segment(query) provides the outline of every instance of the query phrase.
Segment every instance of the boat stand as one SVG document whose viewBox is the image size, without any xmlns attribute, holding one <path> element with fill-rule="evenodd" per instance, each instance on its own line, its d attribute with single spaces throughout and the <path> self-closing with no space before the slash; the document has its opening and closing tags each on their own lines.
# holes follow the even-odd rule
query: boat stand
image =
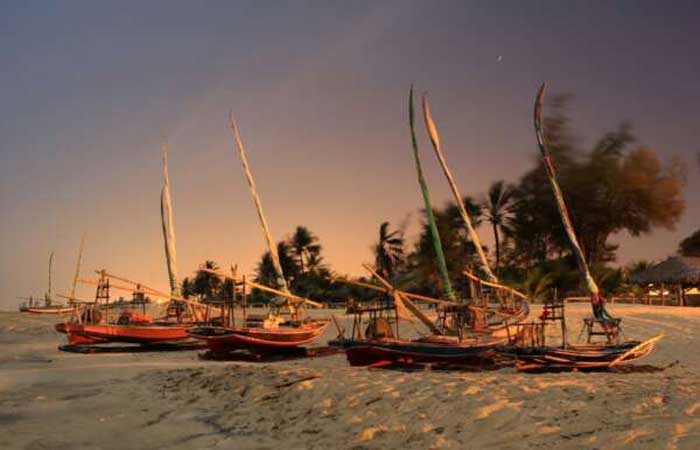
<svg viewBox="0 0 700 450">
<path fill-rule="evenodd" d="M 579 334 L 579 341 L 585 332 L 587 336 L 587 343 L 591 343 L 595 336 L 605 336 L 607 343 L 619 343 L 622 335 L 622 328 L 620 325 L 622 319 L 618 318 L 605 320 L 606 319 L 584 318 L 582 328 Z"/>
</svg>

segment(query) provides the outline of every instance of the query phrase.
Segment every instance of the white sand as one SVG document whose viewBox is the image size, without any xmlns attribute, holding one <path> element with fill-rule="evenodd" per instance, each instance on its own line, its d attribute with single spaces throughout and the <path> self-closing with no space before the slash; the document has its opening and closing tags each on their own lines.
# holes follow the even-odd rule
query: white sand
<svg viewBox="0 0 700 450">
<path fill-rule="evenodd" d="M 652 356 L 640 362 L 641 370 L 622 373 L 521 374 L 511 368 L 484 372 L 400 371 L 349 367 L 343 355 L 265 363 L 202 361 L 196 351 L 156 353 L 74 354 L 56 350 L 62 338 L 51 329 L 55 319 L 0 312 L 0 448 L 5 449 L 183 449 L 187 448 L 264 449 L 464 448 L 487 449 L 553 448 L 562 449 L 601 448 L 699 449 L 700 441 L 700 309 L 615 305 L 610 308 L 615 315 L 622 316 L 627 338 L 642 339 L 661 333 L 667 333 Z M 587 305 L 575 305 L 568 308 L 571 339 L 578 335 L 580 318 L 590 313 Z M 335 337 L 331 326 L 324 339 Z"/>
</svg>

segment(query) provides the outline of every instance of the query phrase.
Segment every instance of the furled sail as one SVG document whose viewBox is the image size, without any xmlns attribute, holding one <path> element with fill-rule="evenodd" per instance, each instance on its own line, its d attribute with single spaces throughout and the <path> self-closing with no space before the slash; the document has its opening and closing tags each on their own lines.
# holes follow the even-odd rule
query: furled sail
<svg viewBox="0 0 700 450">
<path fill-rule="evenodd" d="M 415 131 L 415 127 L 413 95 L 413 86 L 411 86 L 409 94 L 409 117 L 411 136 L 414 156 L 418 179 L 421 189 L 429 227 L 433 245 L 436 255 L 438 267 L 443 284 L 444 295 L 447 299 L 452 300 L 456 298 L 449 279 L 446 262 L 438 230 L 431 204 L 429 190 L 424 178 L 421 163 L 419 158 L 417 141 Z"/>
<path fill-rule="evenodd" d="M 240 137 L 239 131 L 232 114 L 229 118 L 230 127 L 237 146 L 242 165 L 244 169 L 251 192 L 257 211 L 259 219 L 263 229 L 264 235 L 276 274 L 278 284 L 283 292 L 288 293 L 289 291 L 280 262 L 276 246 L 273 239 L 264 213 L 259 195 L 257 191 L 256 184 L 250 169 L 244 146 Z"/>
<path fill-rule="evenodd" d="M 428 102 L 427 95 L 424 95 L 422 104 L 425 124 L 433 147 L 444 174 L 447 179 L 459 210 L 470 237 L 476 248 L 481 264 L 482 269 L 490 281 L 497 282 L 498 280 L 491 268 L 482 246 L 478 235 L 464 206 L 463 200 L 442 152 L 438 131 L 431 114 L 430 106 Z"/>
<path fill-rule="evenodd" d="M 180 287 L 178 273 L 176 246 L 176 239 L 173 218 L 173 211 L 170 190 L 168 164 L 168 150 L 167 143 L 163 143 L 162 150 L 163 154 L 162 158 L 163 162 L 163 183 L 161 191 L 161 217 L 165 251 L 168 273 L 171 295 L 176 297 L 180 297 Z"/>
<path fill-rule="evenodd" d="M 595 281 L 591 275 L 586 261 L 579 243 L 558 182 L 554 165 L 543 130 L 541 119 L 542 101 L 546 86 L 544 82 L 537 93 L 534 110 L 534 125 L 538 144 L 546 171 L 548 177 L 551 185 L 561 219 L 579 269 L 591 296 L 591 300 L 594 316 L 599 319 L 608 320 L 612 318 L 604 307 L 604 300 Z"/>
</svg>

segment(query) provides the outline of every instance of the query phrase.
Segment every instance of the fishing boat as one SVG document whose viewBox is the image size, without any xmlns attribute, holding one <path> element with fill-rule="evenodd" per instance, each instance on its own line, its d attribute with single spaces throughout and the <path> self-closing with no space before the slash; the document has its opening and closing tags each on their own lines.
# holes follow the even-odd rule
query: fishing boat
<svg viewBox="0 0 700 450">
<path fill-rule="evenodd" d="M 353 324 L 349 338 L 339 326 L 339 336 L 331 344 L 344 348 L 350 365 L 373 365 L 427 363 L 449 363 L 458 364 L 478 360 L 482 361 L 495 355 L 497 348 L 508 342 L 509 320 L 518 321 L 527 316 L 529 309 L 526 297 L 513 289 L 500 284 L 491 270 L 477 235 L 465 210 L 459 192 L 442 153 L 438 133 L 425 96 L 423 102 L 425 124 L 436 154 L 448 181 L 465 224 L 478 252 L 483 270 L 491 280 L 488 285 L 500 300 L 494 308 L 483 295 L 479 301 L 458 299 L 451 285 L 441 241 L 431 204 L 429 189 L 425 180 L 419 155 L 414 122 L 413 87 L 409 93 L 409 120 L 414 160 L 441 283 L 444 299 L 437 299 L 398 290 L 369 266 L 363 266 L 382 286 L 343 280 L 370 289 L 384 291 L 384 300 L 368 306 L 355 306 Z M 411 339 L 401 339 L 399 321 L 404 320 L 412 321 L 418 319 L 429 330 L 429 334 Z M 431 320 L 413 301 L 432 304 L 437 312 L 435 320 Z M 482 286 L 485 281 L 470 273 L 470 280 Z M 363 320 L 366 313 L 367 323 Z"/>
<path fill-rule="evenodd" d="M 472 363 L 480 364 L 497 354 L 496 349 L 508 343 L 507 336 L 494 335 L 487 328 L 475 333 L 474 315 L 469 306 L 457 301 L 448 301 L 398 290 L 368 265 L 362 265 L 382 286 L 346 279 L 335 280 L 384 293 L 383 297 L 368 305 L 355 305 L 352 312 L 353 321 L 349 336 L 345 337 L 345 331 L 337 323 L 339 336 L 328 344 L 344 349 L 349 363 L 354 366 L 382 366 L 390 364 L 408 365 L 413 364 L 445 364 L 462 365 Z M 430 332 L 414 338 L 401 338 L 400 322 L 420 322 Z M 417 302 L 434 305 L 438 312 L 434 320 L 418 306 Z"/>
<path fill-rule="evenodd" d="M 43 299 L 28 297 L 19 297 L 17 298 L 25 301 L 19 305 L 19 311 L 32 314 L 53 315 L 69 314 L 74 311 L 76 307 L 70 302 L 67 304 L 62 304 L 56 303 L 53 297 L 52 283 L 53 275 L 53 264 L 54 254 L 52 251 L 49 257 L 48 286 L 48 290 L 44 295 Z"/>
<path fill-rule="evenodd" d="M 574 257 L 589 294 L 593 316 L 584 320 L 584 325 L 589 331 L 589 342 L 582 344 L 567 344 L 565 327 L 562 327 L 562 346 L 545 346 L 543 324 L 531 324 L 530 327 L 538 330 L 537 344 L 512 348 L 506 351 L 515 355 L 517 368 L 523 371 L 564 370 L 593 370 L 608 369 L 621 365 L 629 364 L 649 355 L 663 335 L 656 336 L 644 341 L 632 341 L 620 342 L 621 335 L 619 325 L 621 319 L 612 317 L 605 307 L 605 300 L 591 274 L 580 246 L 558 182 L 553 159 L 545 137 L 541 119 L 542 104 L 545 88 L 544 83 L 537 93 L 534 111 L 534 126 L 538 145 L 546 172 L 554 195 L 559 213 Z M 590 343 L 591 330 L 596 323 L 603 330 L 594 334 L 606 336 L 606 343 Z M 560 320 L 564 320 L 563 305 Z"/>
<path fill-rule="evenodd" d="M 225 316 L 226 324 L 219 326 L 210 325 L 191 328 L 188 332 L 191 337 L 205 341 L 212 352 L 225 353 L 240 350 L 259 352 L 280 351 L 312 343 L 321 336 L 330 323 L 328 319 L 312 319 L 305 314 L 305 305 L 323 306 L 311 300 L 293 295 L 289 290 L 280 262 L 279 257 L 262 205 L 239 131 L 232 114 L 229 118 L 229 124 L 247 180 L 263 232 L 264 237 L 274 268 L 279 289 L 271 288 L 238 276 L 233 269 L 230 277 L 234 285 L 234 298 L 238 289 L 242 290 L 242 318 L 237 324 L 232 308 L 231 313 Z M 264 316 L 260 317 L 249 316 L 246 312 L 246 291 L 248 287 L 260 289 L 276 296 L 270 303 Z M 221 272 L 200 267 L 223 278 L 228 277 Z M 233 308 L 235 301 L 230 305 Z"/>
<path fill-rule="evenodd" d="M 97 281 L 80 279 L 80 283 L 97 285 L 95 300 L 91 302 L 83 302 L 80 309 L 67 321 L 55 325 L 56 331 L 66 334 L 70 345 L 90 345 L 116 342 L 147 345 L 152 344 L 170 343 L 190 340 L 186 330 L 197 323 L 196 318 L 201 317 L 199 304 L 180 297 L 173 298 L 172 294 L 163 293 L 139 283 L 111 274 L 105 270 L 99 270 L 100 277 Z M 165 313 L 155 319 L 146 311 L 148 295 L 155 296 L 165 300 L 164 307 Z M 123 302 L 120 308 L 111 308 L 110 293 L 112 289 L 132 292 L 133 298 L 130 302 Z M 116 279 L 130 286 L 112 283 L 111 279 Z"/>
<path fill-rule="evenodd" d="M 233 285 L 233 298 L 221 305 L 220 325 L 209 324 L 190 328 L 186 332 L 193 338 L 204 341 L 212 352 L 221 354 L 241 350 L 246 350 L 260 353 L 289 349 L 312 343 L 322 335 L 330 322 L 326 319 L 311 319 L 303 313 L 305 305 L 323 306 L 317 302 L 257 283 L 244 276 L 238 276 L 234 268 L 228 276 L 221 271 L 199 267 L 202 270 L 232 281 Z M 266 314 L 248 314 L 247 293 L 249 288 L 258 289 L 276 296 L 268 305 Z M 236 305 L 241 310 L 240 317 L 235 316 Z"/>
<path fill-rule="evenodd" d="M 201 304 L 181 297 L 177 267 L 177 261 L 167 158 L 167 145 L 163 144 L 163 183 L 160 199 L 161 217 L 166 259 L 170 289 L 170 293 L 165 293 L 128 279 L 111 274 L 105 270 L 97 271 L 100 279 L 94 280 L 79 279 L 80 262 L 82 253 L 82 244 L 78 259 L 71 298 L 77 302 L 74 296 L 76 282 L 97 286 L 95 298 L 92 302 L 81 301 L 81 308 L 72 315 L 71 320 L 55 325 L 56 330 L 67 335 L 69 343 L 75 345 L 89 345 L 115 342 L 147 345 L 185 341 L 190 339 L 186 330 L 204 319 Z M 146 311 L 149 302 L 148 295 L 162 300 L 163 312 L 155 319 Z M 131 302 L 119 302 L 116 307 L 110 296 L 110 289 L 132 292 L 133 298 Z M 125 285 L 112 283 L 112 279 Z"/>
</svg>

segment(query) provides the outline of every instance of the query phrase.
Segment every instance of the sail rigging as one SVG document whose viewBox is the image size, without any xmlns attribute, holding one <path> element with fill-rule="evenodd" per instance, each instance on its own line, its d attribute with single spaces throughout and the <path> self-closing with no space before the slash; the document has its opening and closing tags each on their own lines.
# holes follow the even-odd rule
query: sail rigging
<svg viewBox="0 0 700 450">
<path fill-rule="evenodd" d="M 465 208 L 463 199 L 456 184 L 442 152 L 439 135 L 437 128 L 432 117 L 427 95 L 423 95 L 422 103 L 425 123 L 433 148 L 446 178 L 449 184 L 459 210 L 470 237 L 477 251 L 481 264 L 482 269 L 491 282 L 497 282 L 498 278 L 493 272 L 484 251 L 477 233 Z"/>
<path fill-rule="evenodd" d="M 229 123 L 234 140 L 236 143 L 241 162 L 246 175 L 247 179 L 260 221 L 276 275 L 278 284 L 283 292 L 288 293 L 289 289 L 281 266 L 277 249 L 273 239 L 264 213 L 259 194 L 258 195 L 256 184 L 250 169 L 243 143 L 240 137 L 238 128 L 232 114 L 230 114 Z"/>
<path fill-rule="evenodd" d="M 178 276 L 178 272 L 176 246 L 176 239 L 173 218 L 173 210 L 170 189 L 168 162 L 168 150 L 167 143 L 163 143 L 162 148 L 163 174 L 163 183 L 161 191 L 161 199 L 160 203 L 161 209 L 162 228 L 170 289 L 172 296 L 180 296 L 180 288 Z"/>
<path fill-rule="evenodd" d="M 542 103 L 546 86 L 544 82 L 539 89 L 536 98 L 534 110 L 534 124 L 538 145 L 546 171 L 549 180 L 553 191 L 559 213 L 574 256 L 586 286 L 591 296 L 591 300 L 594 316 L 599 319 L 610 320 L 611 316 L 605 308 L 604 304 L 604 300 L 596 283 L 591 274 L 579 243 L 559 184 L 557 178 L 555 168 L 547 142 L 544 133 L 541 119 Z"/>
</svg>

